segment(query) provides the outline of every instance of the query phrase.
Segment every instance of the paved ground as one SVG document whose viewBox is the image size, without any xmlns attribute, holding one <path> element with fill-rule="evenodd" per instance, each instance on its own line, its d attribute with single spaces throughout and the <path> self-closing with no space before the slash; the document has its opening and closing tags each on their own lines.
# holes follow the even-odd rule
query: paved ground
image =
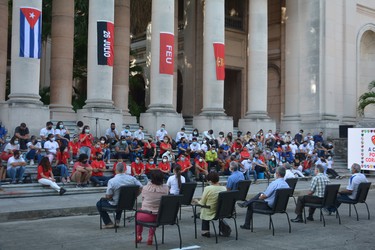
<svg viewBox="0 0 375 250">
<path fill-rule="evenodd" d="M 356 221 L 355 217 L 348 217 L 348 207 L 344 205 L 340 208 L 342 225 L 338 225 L 338 220 L 333 216 L 327 216 L 325 228 L 319 220 L 305 224 L 292 224 L 292 233 L 288 234 L 288 226 L 285 215 L 277 215 L 273 217 L 276 230 L 274 238 L 268 227 L 268 217 L 260 215 L 254 215 L 254 233 L 239 228 L 239 238 L 237 242 L 234 237 L 234 226 L 233 221 L 228 221 L 232 228 L 232 236 L 228 238 L 219 237 L 219 243 L 215 244 L 215 238 L 208 239 L 199 236 L 200 220 L 198 226 L 198 238 L 194 239 L 194 226 L 191 208 L 183 208 L 183 217 L 180 223 L 184 248 L 189 249 L 199 248 L 204 249 L 375 249 L 375 235 L 374 231 L 375 225 L 375 190 L 370 190 L 368 202 L 373 218 L 367 221 L 367 213 L 364 205 L 359 205 L 358 210 L 360 217 L 360 222 Z M 120 227 L 117 234 L 111 229 L 99 230 L 99 215 L 88 215 L 61 217 L 44 219 L 16 221 L 0 223 L 0 250 L 18 249 L 134 249 L 134 222 L 130 220 L 125 228 Z M 0 209 L 10 210 L 13 202 L 13 208 L 20 211 L 25 211 L 35 209 L 40 209 L 41 204 L 50 208 L 55 208 L 64 204 L 67 209 L 79 200 L 79 196 L 53 197 L 43 197 L 35 198 L 33 207 L 28 199 L 9 199 L 1 200 Z M 177 226 L 166 226 L 165 245 L 159 245 L 161 249 L 173 249 L 179 246 L 177 230 Z M 87 205 L 97 200 L 101 196 L 97 194 L 93 197 L 87 196 L 81 197 L 82 203 Z M 238 214 L 238 226 L 244 223 L 245 209 L 237 208 Z M 264 190 L 266 183 L 251 186 L 251 194 Z M 297 186 L 298 192 L 302 193 L 309 183 L 301 181 Z M 294 203 L 291 198 L 288 210 L 290 217 L 294 218 Z M 154 249 L 154 247 L 148 246 L 143 242 L 139 245 L 139 249 Z M 157 229 L 157 236 L 161 244 L 161 229 Z M 341 180 L 337 183 L 346 184 L 347 180 Z M 146 230 L 142 237 L 147 238 Z M 201 195 L 198 188 L 196 196 Z M 35 201 L 42 198 L 46 199 Z"/>
</svg>

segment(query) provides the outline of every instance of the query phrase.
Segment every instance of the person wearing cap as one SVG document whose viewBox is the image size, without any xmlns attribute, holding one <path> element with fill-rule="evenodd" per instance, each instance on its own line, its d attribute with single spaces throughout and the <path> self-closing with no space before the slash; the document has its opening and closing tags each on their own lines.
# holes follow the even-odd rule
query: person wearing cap
<svg viewBox="0 0 375 250">
<path fill-rule="evenodd" d="M 27 145 L 28 140 L 30 137 L 29 130 L 25 123 L 21 123 L 19 127 L 18 125 L 15 129 L 14 136 L 15 136 L 19 139 L 20 149 L 22 150 L 26 150 L 27 148 L 26 143 Z"/>
<path fill-rule="evenodd" d="M 116 159 L 120 158 L 125 159 L 129 158 L 129 149 L 128 144 L 126 140 L 126 137 L 122 135 L 120 138 L 120 139 L 115 145 L 115 155 L 114 155 Z"/>
<path fill-rule="evenodd" d="M 187 134 L 185 133 L 185 129 L 183 126 L 179 132 L 177 132 L 176 137 L 175 139 L 177 143 L 180 143 L 181 142 L 181 138 L 188 138 Z"/>
</svg>

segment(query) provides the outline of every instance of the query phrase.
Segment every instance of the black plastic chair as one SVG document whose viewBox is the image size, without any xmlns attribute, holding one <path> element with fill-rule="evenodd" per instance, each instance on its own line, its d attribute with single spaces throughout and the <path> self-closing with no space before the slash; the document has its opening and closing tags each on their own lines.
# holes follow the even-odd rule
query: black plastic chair
<svg viewBox="0 0 375 250">
<path fill-rule="evenodd" d="M 187 183 L 183 183 L 181 184 L 180 195 L 184 195 L 183 196 L 181 200 L 179 212 L 179 218 L 181 221 L 181 207 L 184 206 L 191 206 L 194 214 L 194 206 L 191 204 L 195 190 L 197 186 L 197 183 L 195 182 L 191 182 Z"/>
<path fill-rule="evenodd" d="M 357 219 L 358 222 L 359 220 L 358 213 L 355 205 L 358 203 L 364 203 L 366 206 L 368 214 L 368 220 L 370 220 L 370 214 L 368 206 L 366 202 L 366 200 L 371 184 L 371 182 L 366 182 L 368 183 L 360 183 L 358 186 L 356 197 L 354 200 L 344 200 L 339 198 L 341 197 L 338 197 L 338 200 L 340 203 L 349 204 L 349 216 L 351 216 L 351 205 L 353 205 L 356 213 Z"/>
<path fill-rule="evenodd" d="M 236 201 L 246 201 L 247 195 L 248 192 L 252 182 L 251 180 L 242 180 L 238 182 L 237 190 L 239 191 L 238 195 L 236 199 Z M 236 208 L 235 206 L 235 216 L 237 215 Z"/>
<path fill-rule="evenodd" d="M 153 227 L 158 228 L 156 227 L 162 226 L 162 244 L 164 244 L 164 225 L 177 225 L 178 229 L 179 236 L 180 242 L 180 249 L 182 246 L 182 242 L 180 229 L 177 217 L 180 206 L 180 202 L 183 196 L 181 195 L 163 195 L 161 199 L 158 212 L 156 222 L 145 222 L 139 221 L 135 218 L 135 244 L 137 249 L 138 243 L 136 237 L 137 237 L 136 230 L 137 225 L 141 225 L 145 227 Z M 152 213 L 149 211 L 137 210 L 135 215 L 137 219 L 137 212 L 148 213 Z M 158 249 L 158 245 L 156 235 L 156 231 L 154 237 L 155 241 L 156 249 Z"/>
<path fill-rule="evenodd" d="M 290 197 L 293 197 L 295 204 L 296 205 L 297 204 L 296 199 L 294 196 L 294 193 L 296 185 L 298 181 L 298 178 L 289 178 L 285 180 L 289 186 L 292 190 L 292 195 L 291 193 Z"/>
<path fill-rule="evenodd" d="M 305 209 L 306 207 L 310 207 L 320 209 L 320 222 L 323 218 L 323 225 L 325 228 L 325 220 L 323 212 L 323 208 L 327 208 L 332 207 L 336 208 L 336 216 L 339 220 L 339 224 L 341 224 L 341 219 L 337 208 L 336 205 L 338 191 L 340 187 L 340 184 L 330 184 L 325 186 L 325 192 L 322 203 L 319 204 L 315 203 L 306 203 L 303 211 L 304 213 L 304 221 L 306 225 L 306 216 Z"/>
<path fill-rule="evenodd" d="M 125 185 L 121 187 L 120 186 L 120 191 L 119 200 L 117 206 L 113 208 L 109 208 L 105 207 L 100 209 L 108 212 L 112 212 L 114 217 L 115 225 L 115 231 L 117 234 L 117 230 L 116 213 L 118 211 L 124 211 L 124 226 L 125 228 L 126 218 L 126 211 L 135 211 L 137 208 L 136 200 L 139 193 L 140 187 L 136 185 Z M 100 229 L 102 229 L 102 218 L 100 215 Z"/>
<path fill-rule="evenodd" d="M 282 188 L 276 190 L 275 199 L 273 208 L 266 206 L 259 206 L 259 203 L 266 203 L 263 200 L 257 201 L 252 204 L 253 208 L 253 213 L 263 214 L 265 215 L 269 215 L 269 228 L 270 230 L 272 225 L 272 233 L 274 237 L 274 226 L 272 218 L 272 214 L 273 215 L 277 213 L 282 213 L 286 214 L 288 223 L 289 225 L 289 233 L 291 233 L 291 226 L 288 213 L 287 214 L 286 209 L 288 204 L 289 198 L 293 192 L 293 188 Z M 253 232 L 253 219 L 252 218 L 251 223 L 251 232 Z"/>
<path fill-rule="evenodd" d="M 211 220 L 212 226 L 213 226 L 216 240 L 216 243 L 218 243 L 218 239 L 216 229 L 214 222 L 215 220 L 219 220 L 227 218 L 231 218 L 234 220 L 236 235 L 236 240 L 238 240 L 238 233 L 236 220 L 235 213 L 235 206 L 236 200 L 238 196 L 239 191 L 238 190 L 234 190 L 232 191 L 226 191 L 220 192 L 218 196 L 218 200 L 215 217 Z M 197 225 L 196 218 L 197 220 L 196 208 L 199 206 L 203 208 L 210 208 L 207 206 L 202 206 L 198 204 L 195 206 L 194 213 L 195 237 L 196 239 L 197 237 L 197 232 L 196 223 Z"/>
</svg>

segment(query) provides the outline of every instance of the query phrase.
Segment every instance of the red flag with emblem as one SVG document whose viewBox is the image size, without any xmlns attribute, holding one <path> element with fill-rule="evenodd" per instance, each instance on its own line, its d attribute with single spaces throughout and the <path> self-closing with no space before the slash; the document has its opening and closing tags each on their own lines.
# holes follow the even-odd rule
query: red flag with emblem
<svg viewBox="0 0 375 250">
<path fill-rule="evenodd" d="M 225 55 L 225 47 L 224 43 L 213 43 L 214 48 L 214 52 L 216 64 L 216 76 L 217 80 L 225 80 L 225 59 L 224 61 Z"/>
</svg>

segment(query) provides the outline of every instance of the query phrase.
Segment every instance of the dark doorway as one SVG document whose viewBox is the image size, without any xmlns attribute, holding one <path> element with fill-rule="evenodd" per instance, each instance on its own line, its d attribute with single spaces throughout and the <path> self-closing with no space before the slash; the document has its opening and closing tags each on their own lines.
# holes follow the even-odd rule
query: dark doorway
<svg viewBox="0 0 375 250">
<path fill-rule="evenodd" d="M 178 70 L 177 73 L 177 105 L 176 109 L 177 113 L 182 113 L 183 99 L 183 78 L 180 70 Z"/>
<path fill-rule="evenodd" d="M 225 71 L 224 94 L 224 108 L 227 115 L 233 117 L 234 125 L 236 127 L 238 126 L 238 122 L 241 117 L 241 87 L 242 77 L 241 70 L 227 69 Z"/>
</svg>

